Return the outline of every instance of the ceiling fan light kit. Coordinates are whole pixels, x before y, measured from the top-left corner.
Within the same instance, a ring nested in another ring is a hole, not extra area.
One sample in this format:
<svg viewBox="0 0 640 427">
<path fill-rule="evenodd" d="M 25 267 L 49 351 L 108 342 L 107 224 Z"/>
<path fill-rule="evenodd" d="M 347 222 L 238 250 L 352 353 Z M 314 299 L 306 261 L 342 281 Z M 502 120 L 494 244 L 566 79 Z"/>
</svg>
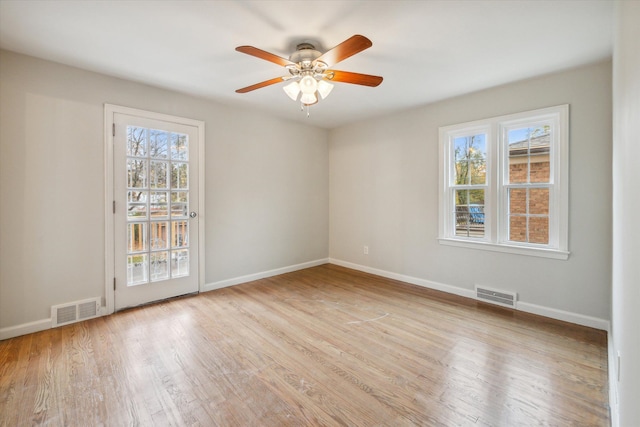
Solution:
<svg viewBox="0 0 640 427">
<path fill-rule="evenodd" d="M 280 82 L 294 80 L 283 87 L 284 92 L 294 101 L 300 100 L 302 110 L 307 109 L 307 117 L 309 113 L 308 107 L 327 97 L 335 86 L 328 81 L 347 83 L 375 87 L 381 83 L 384 78 L 377 76 L 334 70 L 330 70 L 329 67 L 372 46 L 372 42 L 364 36 L 355 35 L 325 53 L 318 52 L 313 44 L 307 43 L 301 43 L 288 59 L 270 53 L 251 46 L 240 46 L 235 49 L 237 51 L 269 61 L 285 67 L 289 74 L 282 77 L 272 79 L 236 90 L 237 93 L 245 93 Z"/>
<path fill-rule="evenodd" d="M 318 87 L 317 92 L 321 95 L 322 99 L 325 99 L 333 89 L 334 85 L 329 83 L 324 80 L 319 80 L 318 83 Z"/>
<path fill-rule="evenodd" d="M 294 101 L 297 101 L 298 95 L 300 94 L 301 90 L 299 85 L 298 82 L 294 81 L 284 86 L 283 89 L 288 96 Z"/>
</svg>

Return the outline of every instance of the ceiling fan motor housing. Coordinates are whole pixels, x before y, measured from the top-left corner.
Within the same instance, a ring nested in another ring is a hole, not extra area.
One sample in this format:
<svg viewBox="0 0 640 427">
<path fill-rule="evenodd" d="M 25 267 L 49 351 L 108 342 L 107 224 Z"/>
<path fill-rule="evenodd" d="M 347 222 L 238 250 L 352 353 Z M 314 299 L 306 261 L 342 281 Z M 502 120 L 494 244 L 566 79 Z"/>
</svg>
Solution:
<svg viewBox="0 0 640 427">
<path fill-rule="evenodd" d="M 309 43 L 302 43 L 297 45 L 297 50 L 293 53 L 291 55 L 289 59 L 290 61 L 300 65 L 303 69 L 311 67 L 313 62 L 323 54 L 315 49 L 315 46 Z"/>
</svg>

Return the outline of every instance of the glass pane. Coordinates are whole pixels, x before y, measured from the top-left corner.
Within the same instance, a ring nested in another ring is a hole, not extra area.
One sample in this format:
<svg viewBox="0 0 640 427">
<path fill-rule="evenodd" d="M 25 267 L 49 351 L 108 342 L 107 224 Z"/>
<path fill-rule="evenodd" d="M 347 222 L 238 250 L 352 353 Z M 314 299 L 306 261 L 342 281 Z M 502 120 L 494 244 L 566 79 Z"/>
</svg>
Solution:
<svg viewBox="0 0 640 427">
<path fill-rule="evenodd" d="M 172 233 L 171 235 L 172 237 L 171 248 L 184 247 L 188 247 L 188 221 L 171 221 L 172 230 L 171 228 Z"/>
<path fill-rule="evenodd" d="M 536 215 L 549 215 L 549 188 L 533 188 L 529 190 L 529 214 Z"/>
<path fill-rule="evenodd" d="M 164 251 L 163 252 L 151 253 L 151 258 L 150 275 L 151 281 L 165 280 L 169 278 L 168 259 L 168 252 Z"/>
<path fill-rule="evenodd" d="M 128 233 L 128 253 L 143 251 L 147 250 L 147 223 L 131 223 L 127 225 Z"/>
<path fill-rule="evenodd" d="M 188 203 L 188 192 L 184 191 L 172 191 L 171 194 L 171 202 L 174 203 Z"/>
<path fill-rule="evenodd" d="M 169 206 L 168 201 L 168 192 L 151 192 L 151 198 L 150 209 L 151 217 L 153 218 L 168 217 L 168 210 Z"/>
<path fill-rule="evenodd" d="M 171 266 L 172 276 L 173 278 L 178 277 L 189 276 L 189 249 L 181 249 L 183 250 L 172 251 Z"/>
<path fill-rule="evenodd" d="M 549 182 L 550 178 L 550 153 L 551 131 L 550 126 L 534 126 L 510 130 L 508 134 L 509 160 L 509 178 L 511 183 Z"/>
<path fill-rule="evenodd" d="M 455 167 L 455 180 L 454 184 L 459 185 L 467 185 L 470 183 L 469 166 L 469 162 L 465 160 L 466 161 L 460 161 L 456 162 Z"/>
<path fill-rule="evenodd" d="M 549 222 L 548 217 L 531 217 L 529 220 L 529 243 L 549 244 Z"/>
<path fill-rule="evenodd" d="M 127 156 L 134 157 L 146 157 L 147 153 L 146 128 L 133 127 L 129 126 L 127 128 Z"/>
<path fill-rule="evenodd" d="M 528 168 L 529 166 L 526 158 L 513 158 L 509 157 L 509 183 L 527 183 L 528 175 Z"/>
<path fill-rule="evenodd" d="M 527 242 L 527 220 L 526 216 L 510 216 L 509 221 L 509 240 L 517 242 Z"/>
<path fill-rule="evenodd" d="M 532 146 L 530 158 L 530 182 L 535 183 L 546 183 L 550 182 L 550 159 L 549 152 L 550 154 L 549 146 L 534 149 Z"/>
<path fill-rule="evenodd" d="M 148 192 L 144 191 L 129 191 L 127 197 L 127 216 L 129 220 L 134 219 L 141 218 L 145 218 L 147 214 L 147 196 Z"/>
<path fill-rule="evenodd" d="M 171 160 L 188 160 L 188 136 L 185 134 L 171 134 Z"/>
<path fill-rule="evenodd" d="M 462 237 L 469 237 L 469 215 L 467 212 L 466 208 L 456 206 L 456 218 L 455 235 Z"/>
<path fill-rule="evenodd" d="M 168 238 L 167 234 L 168 226 L 168 222 L 158 222 L 154 221 L 150 223 L 151 233 L 151 250 L 166 249 L 168 248 Z"/>
<path fill-rule="evenodd" d="M 455 219 L 456 225 L 455 232 L 456 236 L 471 237 L 484 237 L 485 231 L 484 190 L 456 190 L 455 195 L 456 204 L 455 209 Z"/>
<path fill-rule="evenodd" d="M 486 134 L 478 134 L 478 135 L 459 137 L 454 139 L 454 156 L 456 169 L 455 184 L 484 184 L 486 179 Z"/>
<path fill-rule="evenodd" d="M 187 217 L 187 214 L 188 208 L 186 204 L 173 204 L 172 202 L 171 207 L 171 217 L 174 218 L 178 218 Z"/>
<path fill-rule="evenodd" d="M 127 186 L 130 188 L 146 188 L 147 184 L 147 161 L 138 159 L 127 159 Z"/>
<path fill-rule="evenodd" d="M 188 208 L 188 192 L 182 191 L 171 191 L 171 217 L 186 217 Z"/>
<path fill-rule="evenodd" d="M 148 254 L 138 254 L 136 255 L 129 255 L 127 262 L 127 285 L 132 286 L 147 283 L 148 281 Z"/>
<path fill-rule="evenodd" d="M 486 180 L 486 162 L 483 160 L 474 160 L 469 163 L 470 169 L 470 178 L 471 184 L 485 184 Z"/>
<path fill-rule="evenodd" d="M 509 214 L 526 214 L 527 210 L 527 189 L 509 189 Z"/>
<path fill-rule="evenodd" d="M 167 188 L 167 182 L 168 162 L 158 161 L 151 161 L 150 176 L 150 188 L 158 188 L 162 189 Z"/>
<path fill-rule="evenodd" d="M 454 139 L 454 157 L 456 162 L 463 160 L 467 161 L 468 155 L 468 137 L 459 137 Z"/>
<path fill-rule="evenodd" d="M 154 159 L 167 159 L 168 155 L 168 133 L 164 131 L 149 129 L 149 145 L 150 157 Z"/>
<path fill-rule="evenodd" d="M 171 179 L 171 183 L 172 189 L 188 189 L 188 164 L 184 163 L 176 162 L 178 163 L 172 163 Z"/>
</svg>

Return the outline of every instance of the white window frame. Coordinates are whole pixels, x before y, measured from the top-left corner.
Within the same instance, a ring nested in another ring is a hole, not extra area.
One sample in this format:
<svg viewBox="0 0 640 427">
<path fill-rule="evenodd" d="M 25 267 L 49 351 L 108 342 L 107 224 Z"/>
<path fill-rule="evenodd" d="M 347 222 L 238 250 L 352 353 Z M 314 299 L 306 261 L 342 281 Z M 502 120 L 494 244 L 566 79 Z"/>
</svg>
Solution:
<svg viewBox="0 0 640 427">
<path fill-rule="evenodd" d="M 446 245 L 566 260 L 569 255 L 568 240 L 569 112 L 569 106 L 566 104 L 557 106 L 443 127 L 439 129 L 439 151 L 440 163 L 439 186 L 439 243 Z M 508 189 L 515 186 L 508 183 L 509 171 L 508 144 L 507 136 L 510 129 L 541 124 L 549 124 L 552 128 L 550 144 L 550 183 L 539 185 L 549 189 L 549 244 L 539 244 L 509 241 L 508 228 Z M 473 135 L 480 133 L 486 133 L 487 157 L 487 178 L 485 196 L 485 237 L 464 237 L 455 235 L 454 163 L 453 142 L 456 137 Z"/>
</svg>

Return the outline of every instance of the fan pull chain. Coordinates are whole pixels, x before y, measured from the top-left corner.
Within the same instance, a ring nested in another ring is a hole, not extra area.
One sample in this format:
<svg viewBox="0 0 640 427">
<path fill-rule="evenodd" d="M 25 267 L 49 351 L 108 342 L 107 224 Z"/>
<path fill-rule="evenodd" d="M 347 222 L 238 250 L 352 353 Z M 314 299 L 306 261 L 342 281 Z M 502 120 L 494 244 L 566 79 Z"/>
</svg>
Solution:
<svg viewBox="0 0 640 427">
<path fill-rule="evenodd" d="M 309 105 L 302 103 L 300 104 L 301 110 L 303 113 L 306 105 L 306 112 L 307 117 L 310 117 L 310 114 Z"/>
</svg>

